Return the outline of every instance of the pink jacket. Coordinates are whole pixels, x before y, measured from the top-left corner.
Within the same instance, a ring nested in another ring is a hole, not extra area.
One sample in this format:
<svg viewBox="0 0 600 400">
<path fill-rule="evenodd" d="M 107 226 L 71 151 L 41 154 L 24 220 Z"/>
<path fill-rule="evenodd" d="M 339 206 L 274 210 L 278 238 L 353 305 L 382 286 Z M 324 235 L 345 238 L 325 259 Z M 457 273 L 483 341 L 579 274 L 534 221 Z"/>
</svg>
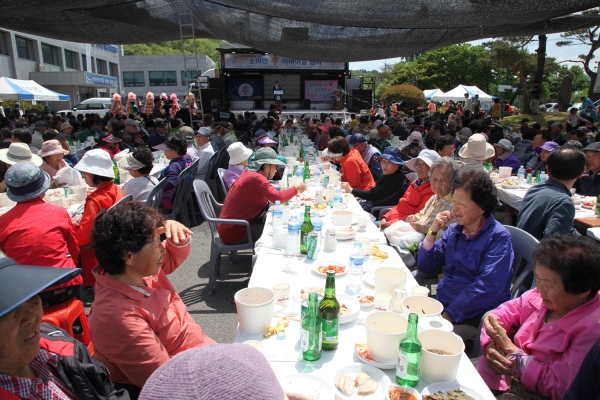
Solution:
<svg viewBox="0 0 600 400">
<path fill-rule="evenodd" d="M 535 357 L 526 368 L 521 379 L 526 389 L 552 399 L 561 399 L 578 372 L 585 355 L 600 336 L 600 293 L 591 300 L 572 311 L 559 320 L 543 324 L 548 311 L 537 289 L 533 289 L 525 293 L 519 298 L 506 302 L 493 311 L 517 347 L 521 348 L 524 352 Z M 490 389 L 497 390 L 508 390 L 509 377 L 496 375 L 488 365 L 483 357 L 478 364 L 478 371 Z M 483 348 L 492 341 L 483 328 L 480 340 Z"/>
</svg>

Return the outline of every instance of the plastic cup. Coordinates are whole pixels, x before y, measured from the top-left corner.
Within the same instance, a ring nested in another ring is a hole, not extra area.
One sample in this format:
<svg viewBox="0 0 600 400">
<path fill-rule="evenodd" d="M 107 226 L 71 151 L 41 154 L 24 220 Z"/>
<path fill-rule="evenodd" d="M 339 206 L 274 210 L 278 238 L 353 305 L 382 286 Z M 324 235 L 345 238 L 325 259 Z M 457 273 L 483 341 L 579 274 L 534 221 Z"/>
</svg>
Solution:
<svg viewBox="0 0 600 400">
<path fill-rule="evenodd" d="M 366 329 L 366 338 L 369 355 L 375 360 L 381 363 L 394 363 L 397 359 L 399 345 L 406 332 L 408 324 L 407 318 L 399 314 L 387 312 L 374 312 L 367 316 L 365 321 Z"/>
<path fill-rule="evenodd" d="M 398 268 L 390 267 L 382 267 L 375 270 L 374 274 L 375 278 L 375 288 L 376 292 L 386 292 L 393 296 L 395 288 L 404 289 L 407 277 L 407 273 L 405 271 Z"/>
<path fill-rule="evenodd" d="M 85 185 L 80 185 L 76 186 L 71 186 L 71 193 L 77 195 L 77 201 L 83 201 L 86 199 L 87 193 L 87 189 Z"/>
<path fill-rule="evenodd" d="M 273 247 L 274 247 L 278 249 L 286 249 L 288 237 L 287 226 L 282 226 L 274 228 L 273 233 Z"/>
<path fill-rule="evenodd" d="M 275 298 L 274 293 L 271 289 L 259 287 L 252 287 L 239 290 L 234 296 L 234 300 L 236 304 L 237 315 L 240 329 L 245 332 L 251 334 L 263 334 L 266 328 L 271 323 Z"/>
<path fill-rule="evenodd" d="M 512 172 L 512 167 L 499 167 L 499 176 L 502 177 L 510 177 Z"/>
<path fill-rule="evenodd" d="M 282 282 L 274 285 L 273 288 L 276 303 L 285 307 L 288 305 L 290 297 L 290 284 L 286 282 Z"/>
<path fill-rule="evenodd" d="M 453 333 L 440 330 L 427 330 L 419 333 L 418 337 L 422 345 L 422 353 L 420 362 L 419 375 L 420 378 L 430 383 L 443 382 L 452 382 L 456 379 L 461 357 L 465 347 L 461 338 L 457 335 Z M 447 354 L 439 354 L 436 352 L 442 352 Z"/>
</svg>

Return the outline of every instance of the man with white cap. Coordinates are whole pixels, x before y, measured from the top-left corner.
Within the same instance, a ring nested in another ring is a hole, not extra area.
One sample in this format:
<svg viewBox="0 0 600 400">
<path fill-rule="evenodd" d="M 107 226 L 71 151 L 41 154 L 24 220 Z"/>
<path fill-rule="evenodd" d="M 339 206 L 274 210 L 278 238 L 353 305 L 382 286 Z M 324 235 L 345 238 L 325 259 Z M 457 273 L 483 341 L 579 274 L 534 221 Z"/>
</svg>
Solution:
<svg viewBox="0 0 600 400">
<path fill-rule="evenodd" d="M 483 163 L 486 160 L 492 157 L 495 153 L 494 147 L 486 141 L 484 135 L 478 133 L 470 136 L 468 142 L 464 145 L 463 145 L 459 151 L 459 156 L 462 158 L 461 163 L 462 164 L 461 168 L 484 168 Z"/>
<path fill-rule="evenodd" d="M 215 152 L 215 151 L 210 142 L 212 133 L 211 129 L 207 127 L 202 127 L 194 134 L 195 145 L 187 149 L 187 154 L 195 163 L 195 160 L 200 159 L 198 166 L 198 172 L 196 179 L 204 180 L 208 169 L 210 159 Z"/>
<path fill-rule="evenodd" d="M 127 197 L 130 193 L 133 197 L 132 201 L 146 202 L 151 191 L 159 182 L 156 177 L 150 176 L 153 166 L 153 156 L 151 151 L 144 147 L 139 147 L 131 153 L 117 162 L 118 168 L 124 170 L 128 171 L 132 179 L 128 180 L 123 187 L 123 191 Z"/>
<path fill-rule="evenodd" d="M 230 157 L 228 169 L 223 173 L 223 180 L 227 189 L 228 190 L 239 177 L 248 164 L 249 157 L 252 155 L 252 150 L 248 149 L 240 142 L 234 142 L 226 149 Z"/>
<path fill-rule="evenodd" d="M 26 143 L 11 143 L 8 149 L 0 149 L 0 161 L 6 164 L 9 168 L 13 165 L 22 162 L 32 162 L 38 167 L 42 165 L 43 161 L 41 157 L 32 153 L 29 147 Z M 4 192 L 8 189 L 5 180 L 0 183 L 0 192 Z"/>
</svg>

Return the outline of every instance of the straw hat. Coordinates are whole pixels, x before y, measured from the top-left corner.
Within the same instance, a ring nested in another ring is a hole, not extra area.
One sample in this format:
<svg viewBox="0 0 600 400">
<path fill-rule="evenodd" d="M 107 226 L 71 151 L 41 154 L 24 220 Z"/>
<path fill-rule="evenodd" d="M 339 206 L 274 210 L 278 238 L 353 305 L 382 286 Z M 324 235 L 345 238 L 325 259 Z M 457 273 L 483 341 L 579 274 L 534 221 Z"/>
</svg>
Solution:
<svg viewBox="0 0 600 400">
<path fill-rule="evenodd" d="M 481 134 L 473 134 L 469 139 L 467 143 L 461 148 L 459 152 L 459 156 L 463 158 L 469 158 L 481 161 L 485 160 L 493 156 L 495 153 L 494 147 L 490 144 L 486 142 L 485 137 Z"/>
<path fill-rule="evenodd" d="M 74 167 L 77 171 L 85 172 L 104 177 L 115 178 L 112 162 L 109 153 L 101 149 L 94 149 L 85 153 L 82 159 Z"/>
<path fill-rule="evenodd" d="M 42 165 L 43 161 L 39 156 L 32 153 L 28 145 L 25 143 L 16 142 L 10 144 L 9 148 L 5 149 L 0 149 L 0 161 L 4 162 L 11 165 L 14 165 L 21 162 L 31 162 L 38 167 Z"/>
<path fill-rule="evenodd" d="M 55 139 L 46 141 L 42 145 L 42 149 L 38 153 L 41 158 L 57 154 L 69 154 L 69 151 L 63 149 L 61 144 L 58 140 Z"/>
<path fill-rule="evenodd" d="M 230 157 L 229 165 L 235 165 L 239 164 L 245 160 L 249 158 L 253 151 L 244 146 L 243 143 L 238 142 L 234 142 L 226 149 Z"/>
</svg>

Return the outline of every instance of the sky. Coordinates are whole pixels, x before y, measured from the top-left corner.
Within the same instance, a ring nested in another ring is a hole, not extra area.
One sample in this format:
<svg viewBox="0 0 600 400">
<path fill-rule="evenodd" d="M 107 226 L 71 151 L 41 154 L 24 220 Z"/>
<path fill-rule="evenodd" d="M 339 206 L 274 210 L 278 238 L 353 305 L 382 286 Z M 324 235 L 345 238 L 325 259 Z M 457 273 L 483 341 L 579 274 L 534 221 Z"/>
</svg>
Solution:
<svg viewBox="0 0 600 400">
<path fill-rule="evenodd" d="M 556 58 L 559 61 L 577 59 L 578 54 L 587 54 L 589 46 L 580 45 L 565 47 L 557 47 L 555 43 L 561 39 L 559 34 L 552 34 L 548 35 L 547 44 L 547 56 Z M 369 71 L 372 70 L 379 70 L 386 64 L 394 64 L 400 61 L 400 58 L 389 58 L 391 59 L 386 59 L 358 62 L 350 62 L 350 70 L 364 69 Z M 531 53 L 537 48 L 537 40 L 528 46 Z M 480 45 L 485 41 L 489 41 L 493 39 L 488 39 L 482 40 L 468 42 L 474 45 Z M 600 57 L 600 50 L 595 52 L 596 57 Z M 573 63 L 565 63 L 568 65 L 573 65 Z M 576 64 L 581 66 L 583 64 Z"/>
</svg>

